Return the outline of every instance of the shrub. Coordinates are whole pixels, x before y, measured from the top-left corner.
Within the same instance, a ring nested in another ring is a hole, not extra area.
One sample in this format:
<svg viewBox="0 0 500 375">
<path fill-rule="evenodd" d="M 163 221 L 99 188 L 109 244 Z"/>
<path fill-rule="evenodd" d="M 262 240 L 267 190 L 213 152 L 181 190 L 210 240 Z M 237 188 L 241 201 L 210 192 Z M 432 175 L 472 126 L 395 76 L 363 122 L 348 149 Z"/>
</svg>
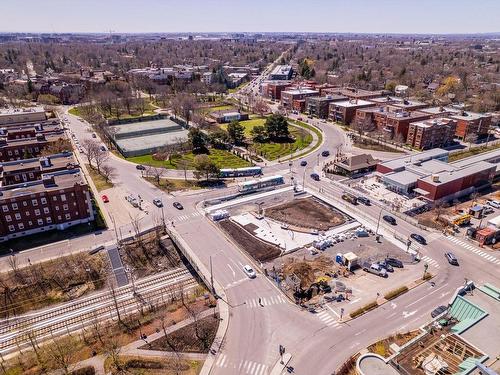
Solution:
<svg viewBox="0 0 500 375">
<path fill-rule="evenodd" d="M 364 313 L 369 311 L 378 306 L 378 303 L 375 301 L 373 301 L 361 307 L 356 310 L 355 310 L 350 313 L 350 317 L 353 318 L 363 314 Z"/>
<path fill-rule="evenodd" d="M 431 273 L 427 272 L 426 272 L 422 279 L 425 280 L 429 280 L 434 276 Z"/>
<path fill-rule="evenodd" d="M 384 297 L 386 300 L 390 300 L 395 298 L 408 291 L 408 287 L 404 286 L 401 287 L 390 291 L 384 295 Z"/>
</svg>

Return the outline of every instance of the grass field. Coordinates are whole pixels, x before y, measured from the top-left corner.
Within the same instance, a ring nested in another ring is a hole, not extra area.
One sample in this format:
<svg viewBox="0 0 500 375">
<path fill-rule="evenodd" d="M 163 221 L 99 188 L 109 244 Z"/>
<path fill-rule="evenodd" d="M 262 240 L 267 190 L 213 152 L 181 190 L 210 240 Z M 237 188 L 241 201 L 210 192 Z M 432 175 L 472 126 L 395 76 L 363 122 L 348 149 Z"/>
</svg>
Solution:
<svg viewBox="0 0 500 375">
<path fill-rule="evenodd" d="M 472 156 L 491 151 L 500 148 L 500 144 L 495 144 L 487 147 L 486 146 L 482 146 L 460 151 L 452 153 L 449 156 L 449 160 L 450 162 L 455 161 Z"/>
<path fill-rule="evenodd" d="M 148 101 L 145 106 L 145 111 L 143 115 L 137 112 L 131 111 L 131 115 L 126 112 L 121 114 L 120 119 L 124 119 L 139 118 L 143 116 L 146 116 L 155 115 L 155 114 L 154 110 L 158 108 L 158 107 Z M 79 107 L 74 107 L 67 111 L 69 113 L 73 115 L 81 117 L 82 115 L 79 109 Z M 106 119 L 116 119 L 115 115 L 108 116 L 110 114 L 107 113 L 103 114 Z"/>
<path fill-rule="evenodd" d="M 112 183 L 108 181 L 102 176 L 92 167 L 88 164 L 86 164 L 86 167 L 92 180 L 94 183 L 98 192 L 113 187 Z"/>
<path fill-rule="evenodd" d="M 208 108 L 209 112 L 224 111 L 228 110 L 235 109 L 235 107 L 231 105 L 217 105 L 219 106 L 210 107 Z"/>
<path fill-rule="evenodd" d="M 127 158 L 128 161 L 140 164 L 158 167 L 163 167 L 169 169 L 183 169 L 182 164 L 178 163 L 182 160 L 187 161 L 187 169 L 194 169 L 193 165 L 196 155 L 191 152 L 177 157 L 173 158 L 171 162 L 167 161 L 154 160 L 152 155 L 147 155 L 135 157 Z M 211 160 L 215 162 L 219 168 L 238 168 L 247 167 L 251 165 L 249 162 L 225 150 L 211 149 L 210 148 L 208 156 Z"/>
<path fill-rule="evenodd" d="M 295 152 L 303 149 L 310 145 L 313 139 L 312 135 L 306 130 L 300 128 L 296 126 L 290 126 L 289 128 L 291 136 L 295 138 L 295 142 L 291 143 L 270 143 L 256 144 L 256 149 L 259 154 L 262 154 L 263 157 L 268 160 L 275 160 L 291 154 Z"/>
<path fill-rule="evenodd" d="M 68 113 L 69 113 L 75 116 L 81 116 L 81 114 L 79 108 L 80 107 L 74 107 L 70 109 L 69 108 Z"/>
<path fill-rule="evenodd" d="M 257 118 L 252 118 L 248 120 L 240 121 L 239 120 L 240 125 L 244 126 L 245 130 L 245 137 L 251 138 L 251 130 L 256 126 L 263 126 L 266 120 L 265 118 L 261 117 L 255 117 Z M 228 124 L 223 124 L 219 126 L 226 131 L 227 129 Z"/>
</svg>

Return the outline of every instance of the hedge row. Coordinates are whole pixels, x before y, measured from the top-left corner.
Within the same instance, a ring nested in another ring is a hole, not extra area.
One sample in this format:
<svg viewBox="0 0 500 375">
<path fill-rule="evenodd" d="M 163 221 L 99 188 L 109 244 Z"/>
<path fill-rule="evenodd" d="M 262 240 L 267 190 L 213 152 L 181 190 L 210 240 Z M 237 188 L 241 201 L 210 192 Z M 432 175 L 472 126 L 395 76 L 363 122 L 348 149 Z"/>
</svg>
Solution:
<svg viewBox="0 0 500 375">
<path fill-rule="evenodd" d="M 372 301 L 366 305 L 359 308 L 358 309 L 351 312 L 350 315 L 351 318 L 354 318 L 364 313 L 369 311 L 378 306 L 378 305 L 377 301 Z"/>
<path fill-rule="evenodd" d="M 407 292 L 408 291 L 408 287 L 407 286 L 403 286 L 401 287 L 390 291 L 384 295 L 384 297 L 386 300 L 390 300 L 395 298 Z"/>
</svg>

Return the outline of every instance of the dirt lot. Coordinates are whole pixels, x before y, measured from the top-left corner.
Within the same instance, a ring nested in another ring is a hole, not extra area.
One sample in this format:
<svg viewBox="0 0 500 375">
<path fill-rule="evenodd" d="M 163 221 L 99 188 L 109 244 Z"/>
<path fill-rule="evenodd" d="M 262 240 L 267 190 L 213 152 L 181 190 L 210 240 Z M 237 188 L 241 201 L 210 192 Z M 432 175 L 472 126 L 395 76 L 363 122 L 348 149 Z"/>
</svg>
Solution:
<svg viewBox="0 0 500 375">
<path fill-rule="evenodd" d="M 298 199 L 276 206 L 265 209 L 265 216 L 270 218 L 293 226 L 299 228 L 323 230 L 327 230 L 342 224 L 346 222 L 346 218 L 343 214 L 328 206 L 324 203 L 315 198 L 310 198 Z"/>
<path fill-rule="evenodd" d="M 209 348 L 215 337 L 219 322 L 219 317 L 211 315 L 173 332 L 167 336 L 165 336 L 152 342 L 150 346 L 144 345 L 141 349 L 181 352 L 185 352 L 208 353 Z"/>
<path fill-rule="evenodd" d="M 281 254 L 281 250 L 276 246 L 264 242 L 258 239 L 241 226 L 230 220 L 223 220 L 218 223 L 226 233 L 230 235 L 233 240 L 239 245 L 241 249 L 245 251 L 256 260 L 263 262 L 269 261 L 276 258 Z"/>
</svg>

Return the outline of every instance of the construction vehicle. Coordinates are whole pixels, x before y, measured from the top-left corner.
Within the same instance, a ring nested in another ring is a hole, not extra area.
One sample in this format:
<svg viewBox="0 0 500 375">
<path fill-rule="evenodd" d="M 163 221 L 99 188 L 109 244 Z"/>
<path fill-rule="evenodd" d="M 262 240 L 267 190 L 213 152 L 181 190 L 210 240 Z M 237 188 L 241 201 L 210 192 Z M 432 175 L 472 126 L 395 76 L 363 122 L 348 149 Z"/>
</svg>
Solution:
<svg viewBox="0 0 500 375">
<path fill-rule="evenodd" d="M 460 215 L 455 216 L 457 217 L 452 217 L 452 219 L 451 224 L 459 226 L 464 226 L 470 224 L 470 221 L 472 217 L 470 214 L 464 214 Z"/>
<path fill-rule="evenodd" d="M 352 194 L 345 192 L 342 195 L 342 199 L 345 200 L 354 205 L 356 205 L 358 204 L 357 197 Z"/>
</svg>

